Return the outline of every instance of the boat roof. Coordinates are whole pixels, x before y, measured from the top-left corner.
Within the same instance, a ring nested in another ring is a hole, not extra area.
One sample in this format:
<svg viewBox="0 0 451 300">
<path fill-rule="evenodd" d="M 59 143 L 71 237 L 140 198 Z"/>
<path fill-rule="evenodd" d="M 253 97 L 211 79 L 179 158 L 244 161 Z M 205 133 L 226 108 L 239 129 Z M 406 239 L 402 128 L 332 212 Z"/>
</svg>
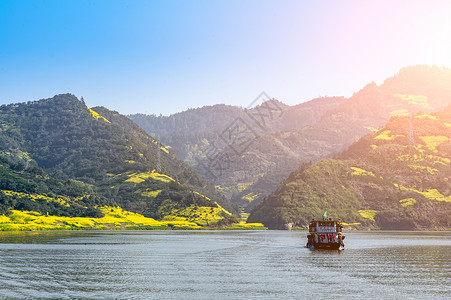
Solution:
<svg viewBox="0 0 451 300">
<path fill-rule="evenodd" d="M 324 218 L 323 219 L 319 219 L 317 220 L 313 219 L 309 222 L 311 223 L 315 223 L 319 222 L 324 223 L 341 223 L 341 220 L 340 219 Z"/>
</svg>

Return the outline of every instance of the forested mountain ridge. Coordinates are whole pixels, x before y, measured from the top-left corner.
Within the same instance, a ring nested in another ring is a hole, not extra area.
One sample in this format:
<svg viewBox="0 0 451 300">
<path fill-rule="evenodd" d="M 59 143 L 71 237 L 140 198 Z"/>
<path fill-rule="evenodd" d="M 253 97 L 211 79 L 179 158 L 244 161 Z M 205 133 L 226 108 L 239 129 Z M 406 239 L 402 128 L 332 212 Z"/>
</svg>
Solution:
<svg viewBox="0 0 451 300">
<path fill-rule="evenodd" d="M 374 83 L 369 84 L 349 98 L 337 97 L 327 97 L 315 99 L 292 107 L 279 103 L 273 111 L 272 117 L 267 119 L 264 130 L 257 126 L 248 118 L 249 114 L 259 114 L 259 107 L 248 109 L 223 105 L 193 109 L 166 117 L 140 114 L 128 116 L 149 133 L 160 136 L 161 140 L 175 149 L 183 160 L 195 168 L 229 195 L 233 201 L 249 211 L 265 197 L 275 190 L 282 180 L 299 167 L 303 162 L 316 161 L 343 150 L 361 137 L 384 125 L 393 116 L 437 111 L 445 107 L 451 97 L 451 70 L 444 68 L 424 66 L 413 66 L 401 69 L 395 76 L 387 79 L 379 86 Z M 247 126 L 258 131 L 253 140 L 242 154 L 236 155 L 230 147 L 221 148 L 218 157 L 234 158 L 220 160 L 222 169 L 214 174 L 209 167 L 212 162 L 211 156 L 216 144 L 221 143 L 221 134 L 227 133 L 234 121 L 240 119 L 244 120 L 240 130 L 247 131 Z M 277 106 L 281 113 L 277 114 Z"/>
<path fill-rule="evenodd" d="M 126 117 L 102 107 L 88 108 L 84 102 L 69 94 L 65 94 L 33 102 L 4 105 L 0 107 L 0 157 L 5 170 L 9 170 L 14 165 L 18 165 L 19 171 L 40 170 L 43 176 L 59 183 L 78 183 L 90 190 L 90 194 L 97 195 L 99 203 L 91 203 L 91 206 L 105 204 L 119 205 L 123 208 L 157 219 L 191 206 L 218 208 L 217 202 L 226 209 L 233 210 L 228 200 L 214 189 L 214 187 L 195 171 L 170 154 L 167 148 L 151 137 Z M 54 193 L 53 188 L 28 190 L 23 187 L 8 188 L 8 171 L 1 179 L 2 190 L 11 190 L 17 193 Z M 75 195 L 76 200 L 88 194 L 80 190 L 81 195 Z M 33 178 L 38 187 L 45 181 Z"/>
<path fill-rule="evenodd" d="M 210 143 L 220 138 L 218 135 L 225 130 L 234 121 L 239 118 L 243 119 L 248 123 L 252 122 L 247 118 L 251 114 L 258 114 L 258 106 L 250 109 L 245 109 L 241 107 L 221 104 L 210 106 L 205 106 L 201 108 L 191 109 L 168 116 L 147 115 L 139 113 L 127 116 L 152 136 L 159 136 L 161 141 L 166 145 L 170 145 L 179 150 L 181 158 L 189 160 L 195 155 L 195 151 L 203 149 L 196 149 L 195 145 L 201 148 L 206 139 Z M 288 106 L 276 100 L 268 101 L 276 103 L 272 108 L 274 115 L 266 119 L 265 133 L 275 133 L 298 128 L 307 125 L 313 124 L 327 111 L 339 105 L 345 99 L 341 97 L 330 98 L 326 97 L 317 99 L 291 107 Z M 249 124 L 251 127 L 255 124 Z"/>
<path fill-rule="evenodd" d="M 274 189 L 298 164 L 302 157 L 309 160 L 317 159 L 323 152 L 317 149 L 305 149 L 305 145 L 309 143 L 304 137 L 298 135 L 294 129 L 314 124 L 328 111 L 336 107 L 346 99 L 340 97 L 323 97 L 291 107 L 273 99 L 250 109 L 224 105 L 218 105 L 189 110 L 169 116 L 159 116 L 139 114 L 128 116 L 151 135 L 159 136 L 164 143 L 173 147 L 183 160 L 198 170 L 237 203 L 244 205 L 248 203 L 245 196 L 249 199 L 262 197 Z M 240 126 L 240 131 L 250 133 L 242 139 L 248 144 L 244 151 L 235 151 L 234 145 L 224 141 L 223 136 L 230 134 L 238 122 Z M 258 191 L 253 194 L 248 188 L 255 184 Z M 212 159 L 212 155 L 216 155 L 222 159 Z M 218 171 L 217 166 L 222 167 Z"/>
<path fill-rule="evenodd" d="M 319 217 L 326 210 L 332 216 L 365 228 L 400 229 L 424 229 L 451 228 L 451 196 L 451 122 L 451 110 L 448 109 L 440 113 L 426 114 L 418 114 L 414 116 L 395 116 L 383 127 L 373 134 L 366 135 L 342 153 L 333 158 L 314 163 L 304 164 L 298 171 L 294 172 L 278 187 L 276 191 L 255 208 L 249 217 L 249 221 L 259 221 L 271 228 L 289 228 L 293 226 L 305 227 L 311 218 Z"/>
</svg>

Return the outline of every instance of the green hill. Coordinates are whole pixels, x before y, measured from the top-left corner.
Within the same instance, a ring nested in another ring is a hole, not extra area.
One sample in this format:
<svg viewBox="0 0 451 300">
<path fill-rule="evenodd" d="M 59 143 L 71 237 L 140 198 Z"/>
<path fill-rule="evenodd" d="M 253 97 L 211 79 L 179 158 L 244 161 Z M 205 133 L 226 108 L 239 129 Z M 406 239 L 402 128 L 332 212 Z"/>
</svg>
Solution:
<svg viewBox="0 0 451 300">
<path fill-rule="evenodd" d="M 52 213 L 58 209 L 48 211 L 44 206 L 62 201 L 51 201 L 45 197 L 58 199 L 66 196 L 65 205 L 57 208 L 68 212 L 55 215 L 74 216 L 93 216 L 102 214 L 93 206 L 108 205 L 119 205 L 124 209 L 139 213 L 145 216 L 160 219 L 175 211 L 191 207 L 222 207 L 233 212 L 234 210 L 229 201 L 199 174 L 169 153 L 168 149 L 151 137 L 126 117 L 102 107 L 90 109 L 73 95 L 66 94 L 33 102 L 4 105 L 0 107 L 0 155 L 2 171 L 0 178 L 0 189 L 5 191 L 6 198 L 24 198 L 18 202 L 4 201 L 3 209 L 16 209 L 35 210 L 41 213 Z M 44 197 L 38 197 L 43 207 L 38 207 L 32 195 L 39 195 Z"/>
<path fill-rule="evenodd" d="M 73 179 L 65 180 L 59 180 L 48 176 L 44 170 L 34 166 L 26 166 L 20 163 L 14 162 L 4 158 L 0 158 L 0 215 L 9 213 L 9 210 L 13 209 L 39 212 L 43 214 L 48 214 L 58 216 L 97 217 L 104 215 L 96 206 L 102 206 L 114 203 L 94 192 L 91 185 Z"/>
<path fill-rule="evenodd" d="M 249 217 L 249 222 L 261 222 L 271 228 L 289 228 L 293 226 L 305 227 L 311 218 L 319 217 L 326 211 L 332 216 L 340 218 L 348 223 L 359 223 L 361 228 L 404 229 L 434 229 L 451 227 L 451 168 L 451 113 L 449 109 L 441 113 L 427 114 L 418 114 L 412 117 L 406 116 L 395 116 L 383 127 L 373 134 L 366 135 L 343 152 L 332 159 L 323 160 L 317 163 L 306 163 L 297 171 L 292 173 L 276 190 L 254 209 Z"/>
</svg>

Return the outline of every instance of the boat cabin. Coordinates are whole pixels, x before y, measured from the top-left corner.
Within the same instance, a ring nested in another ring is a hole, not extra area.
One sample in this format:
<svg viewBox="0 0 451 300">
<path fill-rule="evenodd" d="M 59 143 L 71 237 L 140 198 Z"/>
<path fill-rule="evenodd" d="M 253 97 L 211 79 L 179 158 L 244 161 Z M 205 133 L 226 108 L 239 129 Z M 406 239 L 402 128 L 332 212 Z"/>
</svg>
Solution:
<svg viewBox="0 0 451 300">
<path fill-rule="evenodd" d="M 340 247 L 344 247 L 343 239 L 345 238 L 342 234 L 343 225 L 342 225 L 340 220 L 334 220 L 330 218 L 323 217 L 323 220 L 318 220 L 312 219 L 309 226 L 309 231 L 307 247 L 311 248 L 320 249 L 339 249 Z"/>
</svg>

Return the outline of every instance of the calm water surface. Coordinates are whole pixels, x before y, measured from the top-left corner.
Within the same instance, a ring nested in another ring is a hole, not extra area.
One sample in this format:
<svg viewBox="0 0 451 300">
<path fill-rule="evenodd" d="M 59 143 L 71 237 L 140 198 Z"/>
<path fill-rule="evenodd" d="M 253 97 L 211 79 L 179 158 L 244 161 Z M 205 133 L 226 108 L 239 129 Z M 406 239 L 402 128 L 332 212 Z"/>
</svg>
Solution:
<svg viewBox="0 0 451 300">
<path fill-rule="evenodd" d="M 41 298 L 64 299 L 299 299 L 323 299 L 339 297 L 343 299 L 451 299 L 451 232 L 358 232 L 346 233 L 346 249 L 342 251 L 330 251 L 310 250 L 303 247 L 306 242 L 307 232 L 270 231 L 157 231 L 131 232 L 0 233 L 0 299 L 37 299 Z"/>
</svg>

